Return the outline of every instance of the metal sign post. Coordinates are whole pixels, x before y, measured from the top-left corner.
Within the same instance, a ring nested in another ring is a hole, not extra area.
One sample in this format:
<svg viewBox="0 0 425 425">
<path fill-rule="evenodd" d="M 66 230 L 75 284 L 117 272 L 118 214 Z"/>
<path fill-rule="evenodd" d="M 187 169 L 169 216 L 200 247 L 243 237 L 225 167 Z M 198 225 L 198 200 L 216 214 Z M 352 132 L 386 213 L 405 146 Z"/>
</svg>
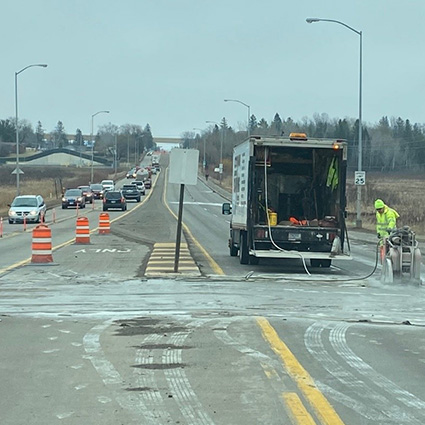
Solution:
<svg viewBox="0 0 425 425">
<path fill-rule="evenodd" d="M 174 268 L 174 272 L 178 272 L 178 267 L 181 241 L 182 221 L 183 210 L 184 190 L 185 184 L 196 185 L 197 181 L 198 168 L 199 154 L 199 150 L 189 149 L 173 149 L 170 153 L 170 162 L 169 183 L 173 183 L 180 184 L 180 191 L 179 208 L 177 229 Z"/>
</svg>

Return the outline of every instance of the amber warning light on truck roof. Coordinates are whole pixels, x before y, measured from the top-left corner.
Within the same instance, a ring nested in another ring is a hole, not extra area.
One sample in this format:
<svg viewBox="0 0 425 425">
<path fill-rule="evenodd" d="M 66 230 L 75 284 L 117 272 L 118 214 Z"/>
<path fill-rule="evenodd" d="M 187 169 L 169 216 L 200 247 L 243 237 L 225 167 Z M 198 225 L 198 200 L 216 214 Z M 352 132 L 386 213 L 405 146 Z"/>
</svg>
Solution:
<svg viewBox="0 0 425 425">
<path fill-rule="evenodd" d="M 338 150 L 341 149 L 341 143 L 343 143 L 347 141 L 344 139 L 337 139 L 334 143 L 333 141 L 333 146 L 332 146 L 334 150 Z"/>
<path fill-rule="evenodd" d="M 290 133 L 289 138 L 291 140 L 301 140 L 305 141 L 308 140 L 307 135 L 304 133 Z"/>
</svg>

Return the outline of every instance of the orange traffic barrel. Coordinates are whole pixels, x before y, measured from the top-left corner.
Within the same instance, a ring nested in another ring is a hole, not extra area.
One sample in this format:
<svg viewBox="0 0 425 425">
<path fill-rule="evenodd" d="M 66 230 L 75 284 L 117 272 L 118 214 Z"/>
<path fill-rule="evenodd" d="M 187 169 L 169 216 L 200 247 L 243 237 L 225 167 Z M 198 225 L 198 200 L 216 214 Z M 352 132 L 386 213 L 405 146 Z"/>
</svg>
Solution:
<svg viewBox="0 0 425 425">
<path fill-rule="evenodd" d="M 90 242 L 90 236 L 89 221 L 87 217 L 78 217 L 76 223 L 76 234 L 75 243 L 78 244 L 89 244 Z"/>
<path fill-rule="evenodd" d="M 31 263 L 49 263 L 53 262 L 52 251 L 52 247 L 51 230 L 48 226 L 43 224 L 39 224 L 33 229 L 32 240 L 32 254 Z"/>
<path fill-rule="evenodd" d="M 109 234 L 110 232 L 110 223 L 109 214 L 107 213 L 100 213 L 99 218 L 99 234 Z"/>
</svg>

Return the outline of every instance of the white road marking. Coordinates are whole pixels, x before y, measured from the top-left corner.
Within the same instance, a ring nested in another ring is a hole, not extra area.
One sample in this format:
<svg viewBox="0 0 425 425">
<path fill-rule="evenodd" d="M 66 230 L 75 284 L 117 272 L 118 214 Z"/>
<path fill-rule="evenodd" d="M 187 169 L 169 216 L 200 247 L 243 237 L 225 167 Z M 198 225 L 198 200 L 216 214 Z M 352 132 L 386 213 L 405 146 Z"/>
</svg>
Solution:
<svg viewBox="0 0 425 425">
<path fill-rule="evenodd" d="M 155 411 L 157 424 L 167 424 L 173 421 L 168 411 L 167 410 L 156 379 L 156 375 L 154 370 L 148 368 L 144 369 L 142 374 L 135 367 L 134 372 L 135 380 L 137 387 L 143 388 L 147 391 L 141 391 L 140 395 L 149 411 Z M 138 365 L 142 365 L 153 364 L 154 360 L 154 350 L 149 348 L 141 348 L 136 351 L 135 364 Z M 164 339 L 163 335 L 157 334 L 148 335 L 143 341 L 141 345 L 154 345 L 159 343 Z"/>
<path fill-rule="evenodd" d="M 156 425 L 152 412 L 147 409 L 141 398 L 131 394 L 123 394 L 121 387 L 123 380 L 118 372 L 105 356 L 100 344 L 100 334 L 108 328 L 112 324 L 112 320 L 108 320 L 95 326 L 84 336 L 83 341 L 85 350 L 88 355 L 83 357 L 89 359 L 105 384 L 111 388 L 115 395 L 115 399 L 122 408 L 127 410 L 140 422 L 140 418 L 144 418 L 147 424 L 152 425 Z M 100 396 L 97 398 L 101 403 L 105 403 L 111 401 L 108 397 Z"/>
<path fill-rule="evenodd" d="M 373 368 L 351 350 L 346 341 L 345 335 L 349 325 L 345 324 L 336 325 L 331 331 L 330 338 L 331 343 L 337 354 L 343 358 L 349 365 L 359 371 L 363 375 L 370 379 L 388 393 L 410 408 L 415 408 L 424 414 L 425 408 L 425 402 L 406 390 L 403 389 L 393 382 L 373 369 Z"/>
<path fill-rule="evenodd" d="M 76 370 L 81 369 L 84 365 L 82 364 L 77 365 L 71 366 L 72 369 Z"/>
<path fill-rule="evenodd" d="M 81 384 L 79 385 L 78 385 L 74 387 L 77 391 L 83 389 L 87 387 L 87 384 Z"/>
<path fill-rule="evenodd" d="M 199 425 L 213 425 L 214 423 L 203 407 L 192 388 L 183 368 L 177 367 L 163 371 L 173 393 L 173 397 L 178 405 L 181 412 L 186 419 L 186 424 Z M 165 350 L 163 354 L 163 363 L 168 364 L 177 365 L 182 364 L 182 349 L 172 349 L 170 350 Z M 171 338 L 171 342 L 176 345 L 182 345 L 190 333 L 189 329 L 187 332 L 179 332 L 174 334 Z"/>
<path fill-rule="evenodd" d="M 55 416 L 59 419 L 65 419 L 71 417 L 76 412 L 67 412 L 65 413 L 58 414 Z"/>
<path fill-rule="evenodd" d="M 350 369 L 344 367 L 335 359 L 334 352 L 328 352 L 322 342 L 323 332 L 326 328 L 333 326 L 333 324 L 324 322 L 322 323 L 317 322 L 310 326 L 306 331 L 304 337 L 304 342 L 307 349 L 322 366 L 327 370 L 330 375 L 334 377 L 350 390 L 351 393 L 356 396 L 357 403 L 360 403 L 359 408 L 363 403 L 362 398 L 365 403 L 371 403 L 375 408 L 369 408 L 365 407 L 357 412 L 369 421 L 374 422 L 382 414 L 388 418 L 386 423 L 418 425 L 424 422 L 419 421 L 406 410 L 396 405 L 389 399 L 377 391 L 378 387 L 374 388 L 376 381 L 373 376 L 367 376 L 368 380 L 367 382 L 358 378 Z M 334 333 L 328 337 L 334 349 L 336 335 Z M 356 372 L 362 373 L 361 366 L 355 367 Z M 349 403 L 345 406 L 353 409 L 354 405 Z M 349 361 L 345 355 L 342 360 Z M 352 325 L 344 324 L 347 328 Z"/>
</svg>

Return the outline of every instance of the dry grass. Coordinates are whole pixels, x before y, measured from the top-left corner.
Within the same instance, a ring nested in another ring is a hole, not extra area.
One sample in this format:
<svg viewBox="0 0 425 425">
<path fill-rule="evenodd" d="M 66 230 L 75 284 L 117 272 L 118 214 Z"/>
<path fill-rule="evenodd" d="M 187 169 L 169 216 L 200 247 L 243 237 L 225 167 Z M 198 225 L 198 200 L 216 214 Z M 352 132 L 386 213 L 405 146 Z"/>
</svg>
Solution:
<svg viewBox="0 0 425 425">
<path fill-rule="evenodd" d="M 375 216 L 374 203 L 375 199 L 380 198 L 389 206 L 397 211 L 401 215 L 397 222 L 398 226 L 407 225 L 411 227 L 417 234 L 425 234 L 425 191 L 423 191 L 425 180 L 417 177 L 402 176 L 383 174 L 385 175 L 377 175 L 367 176 L 367 183 L 362 192 L 362 208 L 363 214 L 362 219 L 365 224 L 372 223 L 372 228 L 375 223 Z M 352 184 L 348 184 L 347 189 L 348 213 L 354 215 L 356 210 L 356 187 Z"/>
</svg>

